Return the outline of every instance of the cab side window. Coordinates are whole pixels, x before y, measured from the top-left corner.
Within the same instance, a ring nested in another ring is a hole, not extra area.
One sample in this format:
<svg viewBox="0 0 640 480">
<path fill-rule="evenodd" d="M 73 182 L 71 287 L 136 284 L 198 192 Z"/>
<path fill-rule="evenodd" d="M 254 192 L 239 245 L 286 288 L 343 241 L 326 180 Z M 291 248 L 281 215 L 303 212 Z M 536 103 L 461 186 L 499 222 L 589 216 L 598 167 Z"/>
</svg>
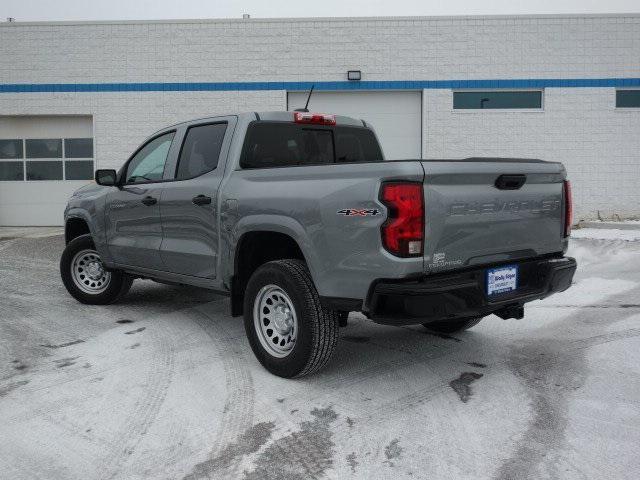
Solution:
<svg viewBox="0 0 640 480">
<path fill-rule="evenodd" d="M 162 180 L 164 169 L 168 154 L 175 132 L 169 132 L 151 140 L 138 151 L 128 164 L 125 179 L 127 184 L 154 182 Z"/>
<path fill-rule="evenodd" d="M 190 127 L 187 131 L 181 150 L 175 177 L 177 180 L 181 180 L 193 178 L 214 170 L 217 166 L 227 126 L 226 122 L 225 123 L 202 125 Z"/>
</svg>

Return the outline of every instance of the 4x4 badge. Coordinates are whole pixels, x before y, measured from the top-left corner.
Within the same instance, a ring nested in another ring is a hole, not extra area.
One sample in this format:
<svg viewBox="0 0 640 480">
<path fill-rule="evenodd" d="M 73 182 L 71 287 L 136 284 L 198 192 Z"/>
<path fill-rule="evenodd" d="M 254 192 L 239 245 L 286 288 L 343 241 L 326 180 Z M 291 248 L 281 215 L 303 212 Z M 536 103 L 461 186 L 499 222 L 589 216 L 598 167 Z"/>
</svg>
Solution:
<svg viewBox="0 0 640 480">
<path fill-rule="evenodd" d="M 337 212 L 338 215 L 351 216 L 375 216 L 380 214 L 380 211 L 377 209 L 359 209 L 350 208 L 346 209 L 342 209 Z"/>
</svg>

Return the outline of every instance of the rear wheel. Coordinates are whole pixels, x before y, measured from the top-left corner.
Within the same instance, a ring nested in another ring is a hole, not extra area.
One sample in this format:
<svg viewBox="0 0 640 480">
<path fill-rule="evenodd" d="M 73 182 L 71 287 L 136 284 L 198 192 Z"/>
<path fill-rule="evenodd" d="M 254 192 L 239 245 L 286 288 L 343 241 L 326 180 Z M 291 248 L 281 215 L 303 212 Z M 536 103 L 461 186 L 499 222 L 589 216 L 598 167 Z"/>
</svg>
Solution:
<svg viewBox="0 0 640 480">
<path fill-rule="evenodd" d="M 104 267 L 101 257 L 97 251 L 90 235 L 83 235 L 74 239 L 66 246 L 60 261 L 60 270 L 63 283 L 70 294 L 81 303 L 99 305 L 112 303 L 128 292 L 133 281 L 132 277 L 118 271 L 107 271 Z"/>
<path fill-rule="evenodd" d="M 244 300 L 244 325 L 252 350 L 262 365 L 273 374 L 287 378 L 304 376 L 315 372 L 323 367 L 329 360 L 337 344 L 338 332 L 338 316 L 336 312 L 324 309 L 321 304 L 317 292 L 305 263 L 299 260 L 279 260 L 266 263 L 257 269 L 251 277 L 246 288 Z"/>
<path fill-rule="evenodd" d="M 468 317 L 468 318 L 440 321 L 428 323 L 424 323 L 423 326 L 429 330 L 435 332 L 448 334 L 463 331 L 471 328 L 479 323 L 483 317 Z"/>
</svg>

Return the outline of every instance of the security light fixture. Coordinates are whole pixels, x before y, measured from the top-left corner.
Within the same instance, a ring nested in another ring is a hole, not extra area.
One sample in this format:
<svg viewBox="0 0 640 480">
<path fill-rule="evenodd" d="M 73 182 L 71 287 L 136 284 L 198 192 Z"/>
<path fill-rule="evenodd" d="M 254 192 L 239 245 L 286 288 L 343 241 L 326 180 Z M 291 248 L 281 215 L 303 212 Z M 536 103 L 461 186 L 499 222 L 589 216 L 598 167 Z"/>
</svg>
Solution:
<svg viewBox="0 0 640 480">
<path fill-rule="evenodd" d="M 360 81 L 362 76 L 361 71 L 359 70 L 349 70 L 347 73 L 347 79 L 350 81 Z"/>
</svg>

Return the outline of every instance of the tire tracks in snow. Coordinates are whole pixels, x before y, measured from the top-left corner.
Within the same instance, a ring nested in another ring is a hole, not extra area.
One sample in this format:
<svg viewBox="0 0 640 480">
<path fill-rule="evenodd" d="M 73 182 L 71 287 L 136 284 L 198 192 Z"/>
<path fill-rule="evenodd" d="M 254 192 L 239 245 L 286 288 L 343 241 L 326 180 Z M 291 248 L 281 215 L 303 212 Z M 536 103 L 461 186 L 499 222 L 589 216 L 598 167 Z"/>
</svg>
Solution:
<svg viewBox="0 0 640 480">
<path fill-rule="evenodd" d="M 244 356 L 237 345 L 237 339 L 231 336 L 219 319 L 212 318 L 200 307 L 195 307 L 191 310 L 194 315 L 190 319 L 200 326 L 211 339 L 219 352 L 224 372 L 226 396 L 222 416 L 220 420 L 215 442 L 208 455 L 208 459 L 214 459 L 219 457 L 227 446 L 239 440 L 252 427 L 254 408 L 254 398 L 253 379 L 249 370 Z M 225 467 L 223 472 L 213 469 L 216 463 L 204 461 L 196 465 L 191 473 L 185 476 L 185 480 L 220 478 L 223 473 L 225 478 L 239 478 L 240 458 Z"/>
<path fill-rule="evenodd" d="M 584 386 L 588 374 L 587 353 L 590 348 L 612 342 L 640 336 L 640 328 L 633 328 L 601 334 L 603 326 L 601 322 L 587 322 L 585 318 L 599 315 L 598 309 L 582 309 L 567 317 L 543 328 L 544 336 L 523 341 L 512 348 L 506 364 L 528 389 L 533 413 L 532 418 L 526 430 L 517 444 L 514 452 L 498 469 L 495 476 L 496 480 L 509 480 L 531 478 L 563 478 L 567 472 L 558 471 L 563 449 L 566 445 L 565 432 L 568 424 L 569 404 L 572 393 Z M 623 303 L 640 295 L 640 287 L 606 298 L 608 303 Z M 638 314 L 635 309 L 620 310 L 620 315 L 607 326 L 611 326 Z M 578 337 L 564 338 L 572 331 L 587 334 Z"/>
<path fill-rule="evenodd" d="M 120 422 L 121 426 L 110 442 L 117 444 L 118 448 L 111 451 L 103 461 L 101 471 L 105 472 L 102 478 L 111 479 L 116 478 L 126 466 L 127 461 L 141 441 L 157 417 L 166 396 L 173 377 L 175 365 L 175 349 L 174 340 L 177 332 L 174 326 L 164 321 L 166 328 L 160 329 L 156 328 L 150 329 L 149 334 L 152 338 L 152 343 L 158 347 L 154 351 L 153 367 L 148 374 L 149 382 L 145 390 L 145 395 L 137 399 L 135 406 Z"/>
</svg>

